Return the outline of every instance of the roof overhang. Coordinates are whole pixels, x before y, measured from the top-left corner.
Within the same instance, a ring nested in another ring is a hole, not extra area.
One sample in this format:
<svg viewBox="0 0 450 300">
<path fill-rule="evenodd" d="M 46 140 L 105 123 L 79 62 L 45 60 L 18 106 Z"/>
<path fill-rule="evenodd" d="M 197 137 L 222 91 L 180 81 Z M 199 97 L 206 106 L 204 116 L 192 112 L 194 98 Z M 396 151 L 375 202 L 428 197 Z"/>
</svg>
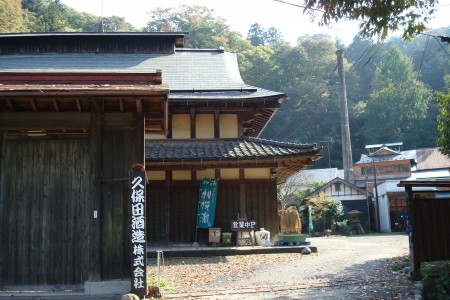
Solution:
<svg viewBox="0 0 450 300">
<path fill-rule="evenodd" d="M 168 100 L 169 86 L 161 83 L 161 70 L 154 73 L 74 73 L 61 72 L 43 73 L 0 72 L 0 115 L 4 129 L 14 132 L 21 128 L 21 119 L 26 120 L 24 113 L 32 113 L 39 114 L 39 119 L 50 119 L 55 117 L 51 114 L 92 112 L 94 106 L 99 107 L 102 113 L 143 113 L 146 121 L 146 132 L 166 133 L 167 129 Z M 18 119 L 20 113 L 22 118 Z"/>
<path fill-rule="evenodd" d="M 172 140 L 146 140 L 146 168 L 149 170 L 198 170 L 228 168 L 271 168 L 276 174 L 278 181 L 284 180 L 292 174 L 313 164 L 323 156 L 319 153 L 321 149 L 312 144 L 308 145 L 291 144 L 264 140 L 244 137 L 236 139 Z"/>
</svg>

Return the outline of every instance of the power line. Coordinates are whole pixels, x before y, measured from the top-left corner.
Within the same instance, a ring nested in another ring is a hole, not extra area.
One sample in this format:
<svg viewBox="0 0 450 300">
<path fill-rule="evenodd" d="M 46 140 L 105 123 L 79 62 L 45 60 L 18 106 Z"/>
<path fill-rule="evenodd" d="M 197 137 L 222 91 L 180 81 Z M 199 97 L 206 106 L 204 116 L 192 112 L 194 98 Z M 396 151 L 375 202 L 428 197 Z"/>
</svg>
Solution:
<svg viewBox="0 0 450 300">
<path fill-rule="evenodd" d="M 308 7 L 306 6 L 293 3 L 284 1 L 282 0 L 275 0 L 273 1 L 277 2 L 293 6 L 302 8 L 305 10 L 303 11 L 310 10 L 316 11 L 324 13 L 325 11 L 323 10 L 310 7 Z"/>
</svg>

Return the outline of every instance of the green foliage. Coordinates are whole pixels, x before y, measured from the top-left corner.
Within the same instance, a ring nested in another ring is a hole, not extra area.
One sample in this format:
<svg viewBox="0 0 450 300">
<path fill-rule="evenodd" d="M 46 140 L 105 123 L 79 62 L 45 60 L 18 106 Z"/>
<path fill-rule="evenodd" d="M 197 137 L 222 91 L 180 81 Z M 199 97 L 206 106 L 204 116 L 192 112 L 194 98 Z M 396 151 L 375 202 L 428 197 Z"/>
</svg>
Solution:
<svg viewBox="0 0 450 300">
<path fill-rule="evenodd" d="M 325 6 L 325 20 L 332 20 L 346 15 L 361 16 L 372 14 L 367 20 L 366 35 L 358 35 L 344 52 L 350 125 L 354 161 L 358 160 L 366 144 L 394 141 L 403 141 L 407 149 L 436 146 L 439 134 L 439 146 L 449 153 L 450 147 L 450 132 L 448 94 L 443 78 L 450 73 L 447 45 L 441 43 L 436 39 L 424 35 L 416 37 L 408 44 L 401 37 L 378 43 L 366 37 L 386 33 L 385 29 L 415 19 L 407 25 L 414 29 L 420 16 L 406 16 L 405 7 L 411 7 L 409 14 L 428 9 L 432 1 L 419 2 L 415 0 L 399 3 L 383 4 L 383 12 L 379 3 L 358 7 L 365 1 L 345 2 L 319 0 L 307 2 L 309 6 Z M 237 53 L 242 77 L 247 84 L 286 93 L 288 97 L 262 133 L 262 138 L 301 143 L 319 143 L 334 140 L 324 152 L 324 159 L 318 161 L 314 167 L 328 167 L 328 149 L 330 153 L 331 167 L 342 167 L 342 150 L 340 136 L 340 123 L 338 83 L 336 68 L 336 42 L 325 35 L 302 36 L 298 38 L 298 45 L 292 46 L 283 42 L 281 31 L 275 28 L 264 29 L 257 23 L 253 24 L 248 35 L 249 40 L 245 39 L 212 10 L 201 6 L 181 6 L 180 8 L 157 9 L 151 12 L 148 27 L 139 30 L 154 31 L 173 31 L 190 32 L 186 37 L 186 47 L 211 48 L 223 47 L 228 51 Z M 100 30 L 100 17 L 85 13 L 80 13 L 57 0 L 21 0 L 0 0 L 0 30 L 4 32 L 85 31 L 94 32 Z M 121 17 L 103 18 L 104 31 L 137 31 Z M 450 27 L 433 31 L 435 35 L 450 36 Z M 440 92 L 436 95 L 437 101 L 430 102 L 431 94 L 429 89 Z M 383 28 L 370 21 L 376 16 L 378 22 L 384 22 Z M 424 20 L 430 15 L 424 14 Z"/>
<path fill-rule="evenodd" d="M 326 194 L 320 193 L 309 200 L 312 205 L 312 218 L 314 227 L 316 231 L 322 231 L 326 229 L 331 229 L 333 232 L 336 225 L 344 220 L 344 209 L 340 201 L 332 198 Z"/>
<path fill-rule="evenodd" d="M 393 46 L 385 53 L 382 61 L 375 70 L 374 84 L 374 88 L 373 92 L 365 110 L 366 117 L 366 123 L 363 129 L 367 138 L 369 143 L 377 143 L 381 141 L 387 141 L 395 137 L 399 140 L 403 141 L 408 135 L 415 134 L 414 129 L 415 122 L 425 118 L 431 96 L 431 92 L 427 89 L 423 83 L 418 80 L 418 74 L 414 71 L 412 63 L 410 59 L 400 51 L 398 47 Z"/>
<path fill-rule="evenodd" d="M 25 30 L 25 26 L 23 25 L 23 21 L 22 16 L 23 18 L 24 12 L 22 8 L 20 0 L 0 0 L 0 32 L 6 33 L 11 32 L 20 32 Z"/>
<path fill-rule="evenodd" d="M 441 152 L 447 155 L 450 155 L 450 88 L 449 88 L 446 93 L 436 92 L 436 99 L 439 106 L 440 112 L 438 118 L 438 130 L 439 132 L 438 145 L 440 148 Z M 447 84 L 450 86 L 450 74 L 446 78 Z"/>
<path fill-rule="evenodd" d="M 251 24 L 250 30 L 248 31 L 247 38 L 253 46 L 261 46 L 259 45 L 273 46 L 280 45 L 284 43 L 282 33 L 277 29 L 273 27 L 270 28 L 266 31 L 263 27 L 262 29 L 258 23 Z"/>
<path fill-rule="evenodd" d="M 406 40 L 412 38 L 414 34 L 424 31 L 426 22 L 430 20 L 434 10 L 435 0 L 386 1 L 357 0 L 351 1 L 329 0 L 304 0 L 305 11 L 313 16 L 318 11 L 322 11 L 320 24 L 330 24 L 334 21 L 347 20 L 356 20 L 361 22 L 360 25 L 361 34 L 368 37 L 377 36 L 382 39 L 386 38 L 390 31 L 403 30 L 403 36 Z"/>
<path fill-rule="evenodd" d="M 284 46 L 278 47 L 271 59 L 276 67 L 274 75 L 272 79 L 275 90 L 286 92 L 289 96 L 264 132 L 263 137 L 269 139 L 276 139 L 303 143 L 316 142 L 318 137 L 324 140 L 334 137 L 339 137 L 340 129 L 334 125 L 339 118 L 338 102 L 331 88 L 337 80 L 337 73 L 330 72 L 336 65 L 335 45 L 331 40 L 323 39 L 307 38 L 295 47 Z"/>
<path fill-rule="evenodd" d="M 422 263 L 420 270 L 421 270 L 421 278 L 423 282 L 424 286 L 424 299 L 449 299 L 450 295 L 450 261 L 436 261 L 432 262 L 428 262 Z"/>
<path fill-rule="evenodd" d="M 273 86 L 273 78 L 276 71 L 276 66 L 273 61 L 272 57 L 275 52 L 273 49 L 267 46 L 260 45 L 256 47 L 250 47 L 238 54 L 239 64 L 240 70 L 244 81 L 256 86 L 268 89 L 270 89 L 275 86 Z"/>
<path fill-rule="evenodd" d="M 401 259 L 396 259 L 392 265 L 391 266 L 391 270 L 395 272 L 397 272 L 401 271 L 407 267 L 409 267 L 410 263 L 408 258 L 405 258 Z"/>
<path fill-rule="evenodd" d="M 213 10 L 207 8 L 202 6 L 191 6 L 183 5 L 178 9 L 171 8 L 165 9 L 158 8 L 150 12 L 150 20 L 145 29 L 147 31 L 169 31 L 190 32 L 186 37 L 185 46 L 192 48 L 216 48 L 223 47 L 229 51 L 240 51 L 245 49 L 248 45 L 242 38 L 239 33 L 232 31 L 224 19 L 215 15 Z"/>
<path fill-rule="evenodd" d="M 305 189 L 297 191 L 296 195 L 298 198 L 302 200 L 308 195 L 315 190 L 316 190 L 323 186 L 326 183 L 320 182 L 309 182 L 307 185 L 307 189 Z"/>
<path fill-rule="evenodd" d="M 32 32 L 98 32 L 103 31 L 107 32 L 128 31 L 137 31 L 134 27 L 123 18 L 114 16 L 103 18 L 103 26 L 101 26 L 101 18 L 87 13 L 79 12 L 72 8 L 65 5 L 60 0 L 22 0 L 23 17 L 22 22 L 24 30 Z"/>
<path fill-rule="evenodd" d="M 342 235 L 349 235 L 351 231 L 351 227 L 348 223 L 348 220 L 342 220 L 344 221 L 336 222 L 336 227 L 338 228 L 338 232 Z"/>
<path fill-rule="evenodd" d="M 110 16 L 112 17 L 107 17 L 103 18 L 103 31 L 106 32 L 129 32 L 136 31 L 136 30 L 130 23 L 126 22 L 124 18 L 119 17 L 115 16 Z"/>
<path fill-rule="evenodd" d="M 173 290 L 175 286 L 176 285 L 172 282 L 161 277 L 160 278 L 160 287 L 165 290 L 164 291 L 168 292 Z M 149 286 L 153 286 L 157 287 L 158 285 L 157 278 L 158 280 L 157 276 L 153 276 L 149 275 L 147 276 L 148 284 Z"/>
</svg>

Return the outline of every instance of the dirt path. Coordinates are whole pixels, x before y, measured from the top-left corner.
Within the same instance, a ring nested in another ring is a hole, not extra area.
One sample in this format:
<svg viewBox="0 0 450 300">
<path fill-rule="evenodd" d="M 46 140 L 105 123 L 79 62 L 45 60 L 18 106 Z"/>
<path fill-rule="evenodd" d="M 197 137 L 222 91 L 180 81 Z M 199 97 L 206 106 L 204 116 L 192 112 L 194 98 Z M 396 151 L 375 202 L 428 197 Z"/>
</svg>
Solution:
<svg viewBox="0 0 450 300">
<path fill-rule="evenodd" d="M 178 288 L 164 293 L 166 298 L 217 299 L 388 299 L 413 299 L 411 292 L 414 284 L 409 281 L 406 274 L 394 270 L 403 267 L 402 260 L 408 252 L 408 237 L 404 235 L 368 235 L 366 236 L 315 238 L 308 239 L 318 248 L 318 254 L 302 255 L 298 254 L 264 255 L 188 259 L 168 261 L 163 272 L 163 277 L 179 283 Z"/>
</svg>

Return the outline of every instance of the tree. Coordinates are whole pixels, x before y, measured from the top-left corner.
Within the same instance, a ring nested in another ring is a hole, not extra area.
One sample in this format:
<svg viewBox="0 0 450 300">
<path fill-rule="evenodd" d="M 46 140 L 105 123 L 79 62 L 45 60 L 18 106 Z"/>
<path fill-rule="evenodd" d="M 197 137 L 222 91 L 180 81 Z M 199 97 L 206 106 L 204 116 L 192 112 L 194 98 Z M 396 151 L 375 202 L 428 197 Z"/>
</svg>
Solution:
<svg viewBox="0 0 450 300">
<path fill-rule="evenodd" d="M 267 46 L 260 45 L 255 47 L 250 47 L 238 54 L 239 62 L 239 66 L 244 82 L 260 87 L 268 89 L 277 89 L 273 82 L 275 69 L 276 67 L 272 60 L 272 56 L 275 52 L 273 49 Z"/>
<path fill-rule="evenodd" d="M 275 27 L 270 27 L 267 31 L 263 28 L 257 23 L 253 23 L 248 31 L 247 38 L 253 46 L 265 45 L 268 46 L 276 46 L 284 43 L 283 36 L 281 32 Z"/>
<path fill-rule="evenodd" d="M 427 89 L 423 83 L 418 80 L 418 73 L 414 71 L 412 63 L 410 59 L 400 51 L 399 47 L 393 46 L 384 54 L 382 62 L 377 66 L 374 82 L 374 89 L 365 111 L 366 123 L 363 128 L 368 143 L 378 143 L 395 140 L 403 141 L 411 135 L 415 135 L 415 130 L 417 122 L 425 118 L 431 96 L 431 92 Z M 411 148 L 415 145 L 409 145 Z M 413 136 L 410 140 L 414 140 Z"/>
<path fill-rule="evenodd" d="M 407 39 L 411 38 L 414 34 L 419 33 L 425 30 L 425 25 L 431 18 L 434 12 L 434 5 L 438 2 L 434 0 L 387 1 L 373 0 L 356 0 L 352 1 L 330 0 L 304 0 L 303 11 L 312 16 L 320 10 L 321 16 L 319 24 L 329 25 L 332 21 L 349 20 L 354 20 L 361 21 L 360 28 L 361 34 L 369 37 L 378 36 L 382 39 L 386 38 L 389 32 L 401 29 L 403 30 L 403 37 Z"/>
<path fill-rule="evenodd" d="M 312 182 L 307 183 L 307 188 L 303 188 L 303 183 L 308 181 L 308 175 L 304 172 L 300 172 L 288 178 L 283 182 L 278 185 L 277 194 L 278 201 L 281 205 L 281 209 L 285 209 L 291 206 L 296 206 L 298 210 L 306 196 L 313 191 L 321 187 L 324 183 Z"/>
<path fill-rule="evenodd" d="M 333 232 L 336 224 L 344 219 L 344 209 L 340 201 L 330 197 L 330 195 L 324 193 L 320 193 L 310 199 L 309 202 L 312 206 L 312 217 L 315 230 L 320 229 L 324 230 L 327 229 L 331 229 Z"/>
<path fill-rule="evenodd" d="M 272 56 L 271 60 L 275 67 L 272 77 L 273 89 L 286 92 L 289 96 L 262 134 L 262 138 L 301 143 L 310 143 L 332 139 L 340 142 L 339 109 L 338 93 L 334 92 L 333 87 L 337 81 L 337 74 L 334 70 L 336 65 L 336 48 L 334 42 L 328 39 L 305 38 L 301 40 L 300 44 L 295 47 L 284 45 L 278 48 Z M 340 161 L 339 147 L 334 147 L 332 155 Z M 316 164 L 323 167 L 328 166 L 328 161 L 322 160 Z"/>
<path fill-rule="evenodd" d="M 446 81 L 448 88 L 447 93 L 439 92 L 436 93 L 436 97 L 439 107 L 440 113 L 438 117 L 438 129 L 439 133 L 438 144 L 441 152 L 448 156 L 450 155 L 450 75 L 446 75 Z"/>
<path fill-rule="evenodd" d="M 114 16 L 110 16 L 112 17 L 104 17 L 102 21 L 103 25 L 103 31 L 108 32 L 129 32 L 137 30 L 129 23 L 125 21 L 125 18 Z"/>
<path fill-rule="evenodd" d="M 22 17 L 24 13 L 20 0 L 0 0 L 0 32 L 6 33 L 11 32 L 20 32 L 25 30 L 25 26 L 24 26 Z"/>
<path fill-rule="evenodd" d="M 214 11 L 202 6 L 189 6 L 183 5 L 178 9 L 171 8 L 165 9 L 158 8 L 150 12 L 150 20 L 144 30 L 151 31 L 172 31 L 189 32 L 185 40 L 185 46 L 193 48 L 215 48 L 224 47 L 226 50 L 238 52 L 246 48 L 247 45 L 238 32 L 233 32 L 223 18 L 215 16 Z"/>
<path fill-rule="evenodd" d="M 270 27 L 264 34 L 265 44 L 271 46 L 276 46 L 280 45 L 284 43 L 284 39 L 282 33 L 278 29 L 274 27 Z"/>
<path fill-rule="evenodd" d="M 257 23 L 253 23 L 250 28 L 247 35 L 247 39 L 251 42 L 251 45 L 256 46 L 263 45 L 265 44 L 264 33 L 264 29 Z"/>
</svg>

